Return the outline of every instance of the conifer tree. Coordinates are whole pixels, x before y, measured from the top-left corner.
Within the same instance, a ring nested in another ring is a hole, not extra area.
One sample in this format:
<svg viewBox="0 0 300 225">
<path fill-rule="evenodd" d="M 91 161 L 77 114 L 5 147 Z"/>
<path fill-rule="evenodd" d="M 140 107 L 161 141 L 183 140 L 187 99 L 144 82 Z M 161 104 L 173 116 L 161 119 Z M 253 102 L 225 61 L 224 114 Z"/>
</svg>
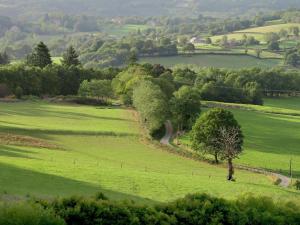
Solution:
<svg viewBox="0 0 300 225">
<path fill-rule="evenodd" d="M 52 64 L 52 62 L 50 52 L 47 46 L 42 42 L 40 42 L 34 49 L 32 53 L 31 54 L 27 56 L 27 64 L 34 66 L 36 66 L 42 68 L 46 67 L 48 65 Z"/>
<path fill-rule="evenodd" d="M 0 65 L 5 65 L 10 63 L 9 57 L 8 56 L 6 52 L 1 53 L 3 54 L 0 53 Z"/>
<path fill-rule="evenodd" d="M 72 65 L 76 66 L 80 65 L 79 57 L 76 51 L 73 46 L 70 46 L 66 51 L 64 55 L 63 54 L 62 64 L 68 66 L 72 66 Z"/>
</svg>

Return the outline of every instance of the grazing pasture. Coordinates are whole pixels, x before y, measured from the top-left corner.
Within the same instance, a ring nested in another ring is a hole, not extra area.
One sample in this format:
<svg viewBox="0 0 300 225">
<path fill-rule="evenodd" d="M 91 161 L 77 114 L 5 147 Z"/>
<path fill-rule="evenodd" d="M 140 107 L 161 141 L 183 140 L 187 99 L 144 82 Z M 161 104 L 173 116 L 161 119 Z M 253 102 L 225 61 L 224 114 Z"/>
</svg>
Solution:
<svg viewBox="0 0 300 225">
<path fill-rule="evenodd" d="M 155 201 L 168 201 L 183 196 L 188 193 L 204 192 L 230 199 L 249 192 L 259 195 L 269 195 L 281 199 L 300 200 L 300 194 L 292 190 L 287 190 L 274 185 L 271 177 L 238 170 L 236 172 L 237 182 L 226 182 L 227 169 L 221 166 L 219 167 L 202 162 L 187 159 L 163 150 L 159 147 L 153 145 L 141 138 L 139 125 L 136 121 L 134 112 L 126 109 L 116 108 L 109 108 L 50 103 L 42 101 L 36 102 L 0 103 L 0 193 L 5 196 L 16 196 L 35 195 L 44 197 L 61 196 L 67 196 L 75 194 L 91 195 L 101 191 L 114 199 L 133 199 L 144 202 Z M 251 160 L 250 155 L 245 155 L 242 160 Z M 254 134 L 247 131 L 248 136 Z M 260 144 L 263 140 L 258 139 Z"/>
<path fill-rule="evenodd" d="M 159 57 L 149 57 L 141 58 L 140 61 L 142 63 L 161 64 L 167 67 L 172 67 L 179 64 L 192 65 L 196 65 L 202 67 L 207 67 L 228 68 L 232 69 L 249 68 L 253 67 L 268 68 L 275 67 L 281 63 L 281 60 L 277 59 L 258 59 L 254 57 L 250 56 L 242 55 L 233 55 L 227 54 L 229 55 L 205 54 L 201 54 L 203 55 L 181 56 Z"/>
</svg>

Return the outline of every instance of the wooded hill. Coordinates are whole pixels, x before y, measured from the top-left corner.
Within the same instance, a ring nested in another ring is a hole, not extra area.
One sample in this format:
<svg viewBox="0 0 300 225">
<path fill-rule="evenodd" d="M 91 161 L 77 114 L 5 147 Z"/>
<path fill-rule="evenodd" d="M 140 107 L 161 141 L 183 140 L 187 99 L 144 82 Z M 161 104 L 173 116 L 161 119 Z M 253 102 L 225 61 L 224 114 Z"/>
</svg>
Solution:
<svg viewBox="0 0 300 225">
<path fill-rule="evenodd" d="M 209 14 L 230 15 L 246 15 L 244 13 L 255 14 L 259 11 L 282 10 L 290 8 L 300 7 L 300 2 L 297 0 L 266 0 L 262 1 L 258 0 L 242 0 L 238 1 L 234 0 L 163 0 L 165 1 L 155 0 L 150 1 L 146 0 L 128 0 L 125 2 L 122 0 L 85 0 L 84 3 L 80 0 L 54 0 L 50 1 L 46 0 L 0 0 L 0 14 L 9 16 L 32 17 L 38 16 L 50 12 L 62 12 L 70 14 L 85 14 L 109 17 L 122 16 L 147 16 L 170 15 L 184 15 L 188 14 L 193 15 L 197 15 L 201 13 Z"/>
</svg>

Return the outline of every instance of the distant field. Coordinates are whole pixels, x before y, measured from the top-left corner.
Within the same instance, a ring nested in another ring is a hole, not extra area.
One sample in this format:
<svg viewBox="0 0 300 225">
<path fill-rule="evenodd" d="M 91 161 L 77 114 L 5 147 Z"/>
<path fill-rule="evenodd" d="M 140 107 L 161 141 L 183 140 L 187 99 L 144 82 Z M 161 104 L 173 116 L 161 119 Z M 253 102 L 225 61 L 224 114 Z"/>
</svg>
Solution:
<svg viewBox="0 0 300 225">
<path fill-rule="evenodd" d="M 104 31 L 105 32 L 111 35 L 119 35 L 123 36 L 128 34 L 130 33 L 137 32 L 138 30 L 142 31 L 147 29 L 151 27 L 150 26 L 144 25 L 124 25 L 116 26 L 118 25 L 114 25 L 110 27 L 106 27 Z"/>
<path fill-rule="evenodd" d="M 262 42 L 265 41 L 265 34 L 259 33 L 240 32 L 235 32 L 237 33 L 232 33 L 224 35 L 220 35 L 214 36 L 211 37 L 212 42 L 216 42 L 217 40 L 221 40 L 223 36 L 227 36 L 229 38 L 227 39 L 232 39 L 239 40 L 243 39 L 245 33 L 248 36 L 252 36 L 256 39 Z"/>
<path fill-rule="evenodd" d="M 254 28 L 247 29 L 239 31 L 234 32 L 237 33 L 263 33 L 278 32 L 282 29 L 286 29 L 287 30 L 291 27 L 296 26 L 300 28 L 300 24 L 298 23 L 288 23 L 286 24 L 279 24 L 267 26 L 258 27 Z"/>
<path fill-rule="evenodd" d="M 53 63 L 56 64 L 60 65 L 61 63 L 62 57 L 51 57 Z M 22 63 L 25 61 L 23 60 L 13 60 L 12 59 L 11 64 L 17 64 Z"/>
<path fill-rule="evenodd" d="M 251 28 L 243 30 L 237 31 L 233 33 L 226 35 L 229 39 L 232 39 L 241 40 L 245 34 L 248 36 L 252 36 L 256 38 L 258 40 L 263 42 L 264 40 L 265 42 L 265 34 L 267 33 L 274 32 L 278 32 L 282 29 L 286 29 L 287 31 L 290 27 L 294 26 L 298 26 L 300 29 L 300 24 L 296 23 L 289 23 L 285 24 L 278 24 L 266 26 Z M 211 37 L 211 38 L 213 42 L 217 41 L 217 40 L 222 38 L 225 35 L 218 35 Z"/>
<path fill-rule="evenodd" d="M 92 195 L 100 190 L 113 199 L 133 199 L 141 201 L 166 201 L 180 197 L 188 193 L 205 192 L 228 198 L 233 198 L 244 193 L 252 192 L 258 195 L 268 195 L 279 199 L 300 201 L 300 194 L 294 191 L 280 188 L 274 185 L 272 180 L 265 176 L 237 170 L 236 172 L 237 182 L 226 182 L 226 169 L 188 159 L 163 151 L 140 140 L 139 129 L 132 112 L 124 109 L 113 109 L 97 107 L 57 104 L 42 102 L 26 102 L 22 103 L 0 103 L 0 193 L 8 195 L 66 196 L 74 194 Z"/>
<path fill-rule="evenodd" d="M 61 57 L 52 57 L 52 61 L 55 65 L 56 64 L 60 65 L 61 64 L 61 60 L 64 58 Z"/>
<path fill-rule="evenodd" d="M 230 109 L 234 114 L 241 125 L 246 138 L 245 139 L 245 149 L 244 153 L 239 160 L 237 160 L 238 163 L 280 171 L 285 174 L 288 174 L 290 159 L 292 159 L 294 176 L 300 177 L 300 151 L 299 147 L 300 139 L 300 98 L 284 98 L 280 99 L 265 99 L 265 106 L 244 106 L 257 111 L 251 111 L 243 109 Z M 184 137 L 182 142 L 189 144 L 189 137 Z M 236 108 L 237 104 L 232 104 Z"/>
<path fill-rule="evenodd" d="M 230 68 L 235 69 L 248 67 L 252 67 L 269 68 L 274 67 L 280 65 L 281 60 L 273 59 L 258 59 L 250 56 L 242 55 L 216 55 L 202 54 L 204 55 L 183 56 L 161 57 L 146 57 L 141 59 L 140 62 L 145 63 L 145 62 L 153 64 L 161 64 L 168 67 L 172 67 L 178 64 L 195 65 L 202 67 Z"/>
</svg>

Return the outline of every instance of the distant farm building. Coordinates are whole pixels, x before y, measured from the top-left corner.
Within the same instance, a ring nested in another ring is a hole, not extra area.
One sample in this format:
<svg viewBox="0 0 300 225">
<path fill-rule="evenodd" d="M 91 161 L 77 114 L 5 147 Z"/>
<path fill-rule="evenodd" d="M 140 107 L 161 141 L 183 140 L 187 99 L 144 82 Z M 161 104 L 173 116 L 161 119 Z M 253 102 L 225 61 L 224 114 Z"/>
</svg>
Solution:
<svg viewBox="0 0 300 225">
<path fill-rule="evenodd" d="M 191 38 L 189 42 L 193 44 L 202 44 L 206 43 L 206 40 L 202 38 L 198 37 L 194 37 L 192 38 Z"/>
</svg>

